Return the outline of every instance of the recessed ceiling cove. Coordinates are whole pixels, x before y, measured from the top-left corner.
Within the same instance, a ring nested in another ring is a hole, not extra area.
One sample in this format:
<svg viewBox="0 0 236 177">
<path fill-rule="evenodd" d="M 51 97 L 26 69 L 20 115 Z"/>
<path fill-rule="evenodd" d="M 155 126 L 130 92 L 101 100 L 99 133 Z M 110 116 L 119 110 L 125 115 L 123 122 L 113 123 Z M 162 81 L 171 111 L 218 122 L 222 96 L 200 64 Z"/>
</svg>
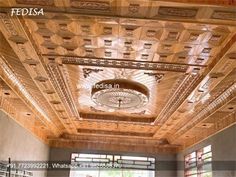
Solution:
<svg viewBox="0 0 236 177">
<path fill-rule="evenodd" d="M 134 81 L 125 79 L 112 79 L 108 80 L 104 80 L 97 83 L 96 83 L 92 89 L 92 98 L 95 103 L 101 106 L 108 107 L 110 111 L 114 111 L 114 109 L 136 109 L 144 106 L 147 104 L 149 97 L 149 92 L 146 86 Z"/>
</svg>

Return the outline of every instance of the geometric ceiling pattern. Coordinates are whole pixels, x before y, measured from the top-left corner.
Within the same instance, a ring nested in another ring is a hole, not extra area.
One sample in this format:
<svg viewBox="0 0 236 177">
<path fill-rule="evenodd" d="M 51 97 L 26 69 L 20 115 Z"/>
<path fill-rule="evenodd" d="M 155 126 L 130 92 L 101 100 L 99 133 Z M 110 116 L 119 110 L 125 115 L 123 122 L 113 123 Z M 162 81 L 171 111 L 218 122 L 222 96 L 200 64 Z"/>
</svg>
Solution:
<svg viewBox="0 0 236 177">
<path fill-rule="evenodd" d="M 177 0 L 169 2 L 159 1 L 103 0 L 99 1 L 81 0 L 42 1 L 36 0 L 25 1 L 19 0 L 9 0 L 2 3 L 3 11 L 0 15 L 0 37 L 1 43 L 0 47 L 1 109 L 7 113 L 20 124 L 51 146 L 62 147 L 73 147 L 94 150 L 127 151 L 146 152 L 147 146 L 150 153 L 161 152 L 176 152 L 194 144 L 211 135 L 235 123 L 236 99 L 236 26 L 234 7 L 234 2 L 220 0 L 216 7 L 213 1 L 205 1 L 203 5 L 199 5 L 197 1 L 186 2 Z M 135 107 L 131 109 L 111 109 L 98 104 L 92 97 L 92 89 L 97 83 L 111 79 L 126 80 L 138 83 L 148 89 L 148 102 L 141 107 Z M 23 7 L 27 6 L 44 7 L 44 16 L 11 17 L 9 7 Z"/>
</svg>

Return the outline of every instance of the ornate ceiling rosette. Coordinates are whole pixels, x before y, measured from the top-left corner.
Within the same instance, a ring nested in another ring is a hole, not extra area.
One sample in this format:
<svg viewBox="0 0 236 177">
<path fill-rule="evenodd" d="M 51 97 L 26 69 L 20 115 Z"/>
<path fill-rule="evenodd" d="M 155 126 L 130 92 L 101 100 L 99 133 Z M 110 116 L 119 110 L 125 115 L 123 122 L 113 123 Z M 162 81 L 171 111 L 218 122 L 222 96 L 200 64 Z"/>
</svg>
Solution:
<svg viewBox="0 0 236 177">
<path fill-rule="evenodd" d="M 92 98 L 93 101 L 100 106 L 113 109 L 136 109 L 144 106 L 148 103 L 149 97 L 149 91 L 147 87 L 137 82 L 131 80 L 125 79 L 111 79 L 107 80 L 104 80 L 99 82 L 94 85 L 91 92 Z"/>
</svg>

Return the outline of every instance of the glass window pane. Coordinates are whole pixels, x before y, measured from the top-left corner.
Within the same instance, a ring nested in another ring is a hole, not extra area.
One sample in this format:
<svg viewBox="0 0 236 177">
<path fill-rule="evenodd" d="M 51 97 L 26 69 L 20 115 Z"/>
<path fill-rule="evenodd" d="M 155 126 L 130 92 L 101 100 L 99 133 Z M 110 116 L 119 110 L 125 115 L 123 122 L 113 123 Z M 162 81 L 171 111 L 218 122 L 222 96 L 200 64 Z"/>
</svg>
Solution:
<svg viewBox="0 0 236 177">
<path fill-rule="evenodd" d="M 204 147 L 203 150 L 204 153 L 212 151 L 211 150 L 211 145 Z"/>
<path fill-rule="evenodd" d="M 147 159 L 147 157 L 141 157 L 127 156 L 122 156 L 121 155 L 122 159 L 131 160 L 141 160 L 146 161 Z"/>
<path fill-rule="evenodd" d="M 87 168 L 88 169 L 71 169 L 70 172 L 70 177 L 155 177 L 155 171 L 154 173 L 155 165 L 155 158 L 148 157 L 126 156 L 115 155 L 93 154 L 85 154 L 73 153 L 71 156 L 71 162 L 74 164 L 79 164 L 83 166 L 84 163 Z M 116 169 L 111 167 L 115 167 L 118 162 L 119 164 L 117 167 L 122 169 Z M 87 167 L 92 167 L 90 166 L 96 167 L 94 169 L 90 169 Z M 140 169 L 141 170 L 136 170 L 136 169 Z M 146 169 L 150 169 L 151 170 L 146 170 Z"/>
<path fill-rule="evenodd" d="M 209 145 L 207 146 L 189 154 L 185 156 L 185 177 L 212 177 L 212 163 L 211 165 L 212 158 L 211 145 Z"/>
</svg>

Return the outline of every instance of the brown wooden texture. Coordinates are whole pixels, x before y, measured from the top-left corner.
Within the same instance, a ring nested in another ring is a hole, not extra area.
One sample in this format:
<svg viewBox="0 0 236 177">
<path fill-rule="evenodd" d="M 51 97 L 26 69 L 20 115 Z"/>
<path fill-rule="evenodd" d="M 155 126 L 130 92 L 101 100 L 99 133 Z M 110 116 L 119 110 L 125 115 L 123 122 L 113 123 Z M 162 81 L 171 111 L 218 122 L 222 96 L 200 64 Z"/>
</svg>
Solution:
<svg viewBox="0 0 236 177">
<path fill-rule="evenodd" d="M 44 141 L 54 147 L 78 147 L 82 149 L 95 150 L 146 152 L 147 146 L 149 152 L 157 153 L 173 153 L 192 145 L 226 128 L 235 123 L 236 100 L 236 18 L 234 10 L 235 1 L 197 1 L 193 0 L 153 1 L 110 0 L 94 1 L 85 0 L 81 1 L 68 0 L 54 1 L 35 1 L 9 0 L 1 4 L 4 10 L 0 14 L 0 70 L 1 108 L 20 124 Z M 94 102 L 91 98 L 91 89 L 96 83 L 110 79 L 128 79 L 139 83 L 148 88 L 149 102 L 143 107 L 124 110 L 120 109 L 109 109 Z M 9 12 L 11 6 L 36 6 L 45 8 L 45 15 L 36 17 L 10 17 Z"/>
</svg>

